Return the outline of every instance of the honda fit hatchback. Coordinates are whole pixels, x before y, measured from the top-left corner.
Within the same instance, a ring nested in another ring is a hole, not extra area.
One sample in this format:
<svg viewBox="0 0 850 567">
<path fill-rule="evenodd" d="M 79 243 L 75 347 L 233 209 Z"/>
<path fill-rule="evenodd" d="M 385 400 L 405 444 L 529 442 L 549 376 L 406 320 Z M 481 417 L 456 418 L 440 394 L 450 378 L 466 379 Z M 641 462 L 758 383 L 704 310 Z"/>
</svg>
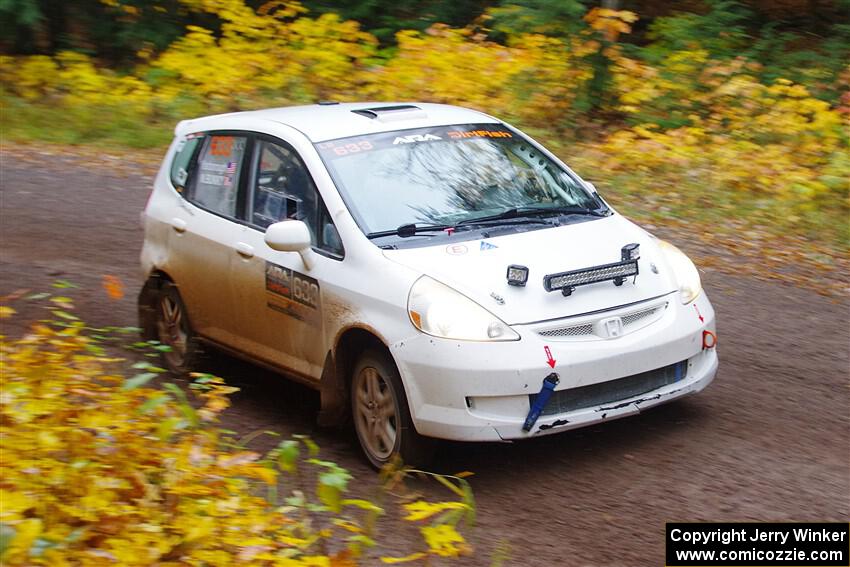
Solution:
<svg viewBox="0 0 850 567">
<path fill-rule="evenodd" d="M 145 236 L 141 259 L 146 281 L 140 295 L 140 317 L 145 334 L 171 347 L 163 356 L 171 372 L 188 373 L 203 345 L 211 345 L 274 370 L 321 391 L 320 423 L 351 421 L 368 462 L 377 467 L 397 456 L 410 463 L 424 459 L 434 438 L 468 441 L 509 441 L 550 434 L 629 415 L 704 389 L 717 372 L 715 315 L 693 263 L 673 245 L 656 238 L 617 213 L 594 189 L 549 151 L 511 125 L 479 112 L 441 104 L 323 104 L 212 116 L 179 122 L 143 215 Z"/>
</svg>

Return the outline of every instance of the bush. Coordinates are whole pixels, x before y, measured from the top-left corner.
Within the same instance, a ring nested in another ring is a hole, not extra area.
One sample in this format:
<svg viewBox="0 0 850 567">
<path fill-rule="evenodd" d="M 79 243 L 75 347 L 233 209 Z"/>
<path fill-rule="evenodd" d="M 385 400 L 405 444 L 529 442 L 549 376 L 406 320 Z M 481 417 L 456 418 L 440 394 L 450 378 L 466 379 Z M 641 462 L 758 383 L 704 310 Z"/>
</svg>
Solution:
<svg viewBox="0 0 850 567">
<path fill-rule="evenodd" d="M 53 321 L 34 324 L 23 338 L 2 341 L 2 391 L 0 409 L 3 460 L 0 478 L 0 558 L 4 565 L 178 564 L 203 565 L 356 565 L 366 549 L 375 544 L 375 522 L 384 510 L 372 502 L 345 496 L 351 475 L 336 464 L 319 459 L 317 446 L 306 437 L 286 440 L 265 456 L 241 447 L 218 426 L 219 415 L 228 407 L 228 395 L 235 390 L 211 375 L 197 375 L 192 387 L 197 401 L 191 403 L 182 389 L 166 381 L 163 390 L 144 386 L 162 371 L 145 359 L 131 366 L 139 373 L 127 379 L 117 370 L 120 360 L 107 355 L 100 338 L 73 315 L 68 298 L 52 297 Z M 457 501 L 431 503 L 419 500 L 405 504 L 405 520 L 421 524 L 423 543 L 400 558 L 383 558 L 388 562 L 410 561 L 435 555 L 454 558 L 471 550 L 455 527 L 472 516 L 472 497 L 467 483 L 459 478 L 438 477 L 459 496 Z M 14 310 L 0 306 L 0 316 L 9 316 Z M 397 481 L 404 471 L 390 475 Z"/>
<path fill-rule="evenodd" d="M 437 24 L 424 31 L 399 31 L 395 48 L 380 51 L 375 37 L 331 13 L 311 19 L 297 2 L 271 2 L 254 11 L 242 0 L 179 0 L 187 9 L 213 17 L 221 26 L 187 26 L 186 33 L 159 54 L 144 50 L 141 64 L 123 75 L 100 67 L 83 54 L 63 52 L 54 57 L 0 57 L 1 102 L 12 111 L 3 114 L 6 136 L 79 142 L 106 140 L 135 145 L 163 144 L 176 121 L 196 115 L 329 99 L 423 100 L 469 106 L 515 121 L 557 148 L 588 177 L 613 184 L 614 191 L 668 201 L 687 220 L 704 221 L 709 212 L 754 228 L 772 227 L 775 233 L 793 232 L 844 251 L 849 238 L 846 219 L 850 209 L 850 185 L 846 173 L 850 109 L 845 48 L 809 53 L 812 69 L 783 69 L 776 60 L 793 60 L 779 51 L 767 57 L 772 45 L 789 44 L 768 32 L 757 43 L 744 32 L 749 13 L 732 0 L 712 0 L 707 15 L 679 14 L 655 19 L 644 48 L 621 43 L 639 17 L 631 12 L 593 8 L 558 37 L 548 24 L 581 6 L 574 3 L 564 11 L 529 11 L 513 29 L 498 23 L 515 8 L 501 7 L 492 15 L 503 42 L 495 42 L 483 27 L 488 18 L 462 29 Z M 830 40 L 840 44 L 850 28 L 836 24 Z M 767 67 L 750 56 L 760 54 Z"/>
</svg>

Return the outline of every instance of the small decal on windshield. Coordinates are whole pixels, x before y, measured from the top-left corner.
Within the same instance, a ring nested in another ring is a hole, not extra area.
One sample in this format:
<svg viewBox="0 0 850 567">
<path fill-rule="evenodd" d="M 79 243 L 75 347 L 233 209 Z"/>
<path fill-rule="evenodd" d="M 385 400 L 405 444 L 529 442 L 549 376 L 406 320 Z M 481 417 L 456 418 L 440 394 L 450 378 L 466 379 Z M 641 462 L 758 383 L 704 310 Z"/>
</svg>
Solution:
<svg viewBox="0 0 850 567">
<path fill-rule="evenodd" d="M 448 136 L 453 139 L 466 138 L 480 138 L 484 137 L 495 138 L 512 138 L 513 136 L 510 132 L 498 130 L 486 130 L 464 131 L 454 131 L 447 131 Z"/>
<path fill-rule="evenodd" d="M 412 134 L 412 135 L 396 137 L 393 142 L 394 145 L 400 144 L 404 144 L 422 142 L 442 140 L 442 138 L 438 136 L 431 134 L 427 134 L 423 135 L 419 134 Z"/>
<path fill-rule="evenodd" d="M 480 246 L 480 251 L 495 249 L 499 247 L 497 246 L 485 241 L 481 241 Z"/>
</svg>

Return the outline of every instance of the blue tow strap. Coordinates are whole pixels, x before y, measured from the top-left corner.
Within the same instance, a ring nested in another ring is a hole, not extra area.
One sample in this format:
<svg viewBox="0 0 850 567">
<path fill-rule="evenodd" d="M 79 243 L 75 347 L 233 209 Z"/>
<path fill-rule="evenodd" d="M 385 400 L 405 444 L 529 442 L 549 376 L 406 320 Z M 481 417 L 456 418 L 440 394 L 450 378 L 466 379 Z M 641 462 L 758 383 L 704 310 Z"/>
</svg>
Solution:
<svg viewBox="0 0 850 567">
<path fill-rule="evenodd" d="M 522 428 L 526 432 L 530 431 L 536 422 L 550 398 L 554 389 L 559 383 L 559 378 L 558 374 L 553 372 L 548 375 L 543 381 L 541 390 L 534 399 L 529 412 Z"/>
</svg>

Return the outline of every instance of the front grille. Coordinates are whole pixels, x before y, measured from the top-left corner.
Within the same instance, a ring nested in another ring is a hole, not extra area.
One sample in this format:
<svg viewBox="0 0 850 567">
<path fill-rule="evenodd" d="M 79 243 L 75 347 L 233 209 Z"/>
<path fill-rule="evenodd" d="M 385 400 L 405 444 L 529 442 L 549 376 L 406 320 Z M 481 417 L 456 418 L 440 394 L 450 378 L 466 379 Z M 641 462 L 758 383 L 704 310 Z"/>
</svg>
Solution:
<svg viewBox="0 0 850 567">
<path fill-rule="evenodd" d="M 608 338 L 604 331 L 598 329 L 594 332 L 594 323 L 598 321 L 589 322 L 562 327 L 550 328 L 536 331 L 540 336 L 556 340 L 577 340 L 600 339 Z M 665 303 L 625 314 L 621 318 L 624 334 L 639 330 L 659 320 L 669 303 Z"/>
<path fill-rule="evenodd" d="M 664 306 L 657 306 L 652 308 L 631 313 L 622 317 L 622 323 L 624 327 L 629 327 L 659 312 Z"/>
<path fill-rule="evenodd" d="M 584 324 L 582 325 L 545 330 L 539 332 L 540 335 L 546 337 L 566 337 L 590 335 L 593 334 L 593 324 Z"/>
<path fill-rule="evenodd" d="M 541 415 L 553 415 L 628 399 L 660 388 L 684 379 L 687 373 L 687 360 L 646 372 L 618 379 L 586 386 L 562 390 L 553 392 Z M 536 394 L 528 396 L 532 405 L 536 397 Z"/>
</svg>

